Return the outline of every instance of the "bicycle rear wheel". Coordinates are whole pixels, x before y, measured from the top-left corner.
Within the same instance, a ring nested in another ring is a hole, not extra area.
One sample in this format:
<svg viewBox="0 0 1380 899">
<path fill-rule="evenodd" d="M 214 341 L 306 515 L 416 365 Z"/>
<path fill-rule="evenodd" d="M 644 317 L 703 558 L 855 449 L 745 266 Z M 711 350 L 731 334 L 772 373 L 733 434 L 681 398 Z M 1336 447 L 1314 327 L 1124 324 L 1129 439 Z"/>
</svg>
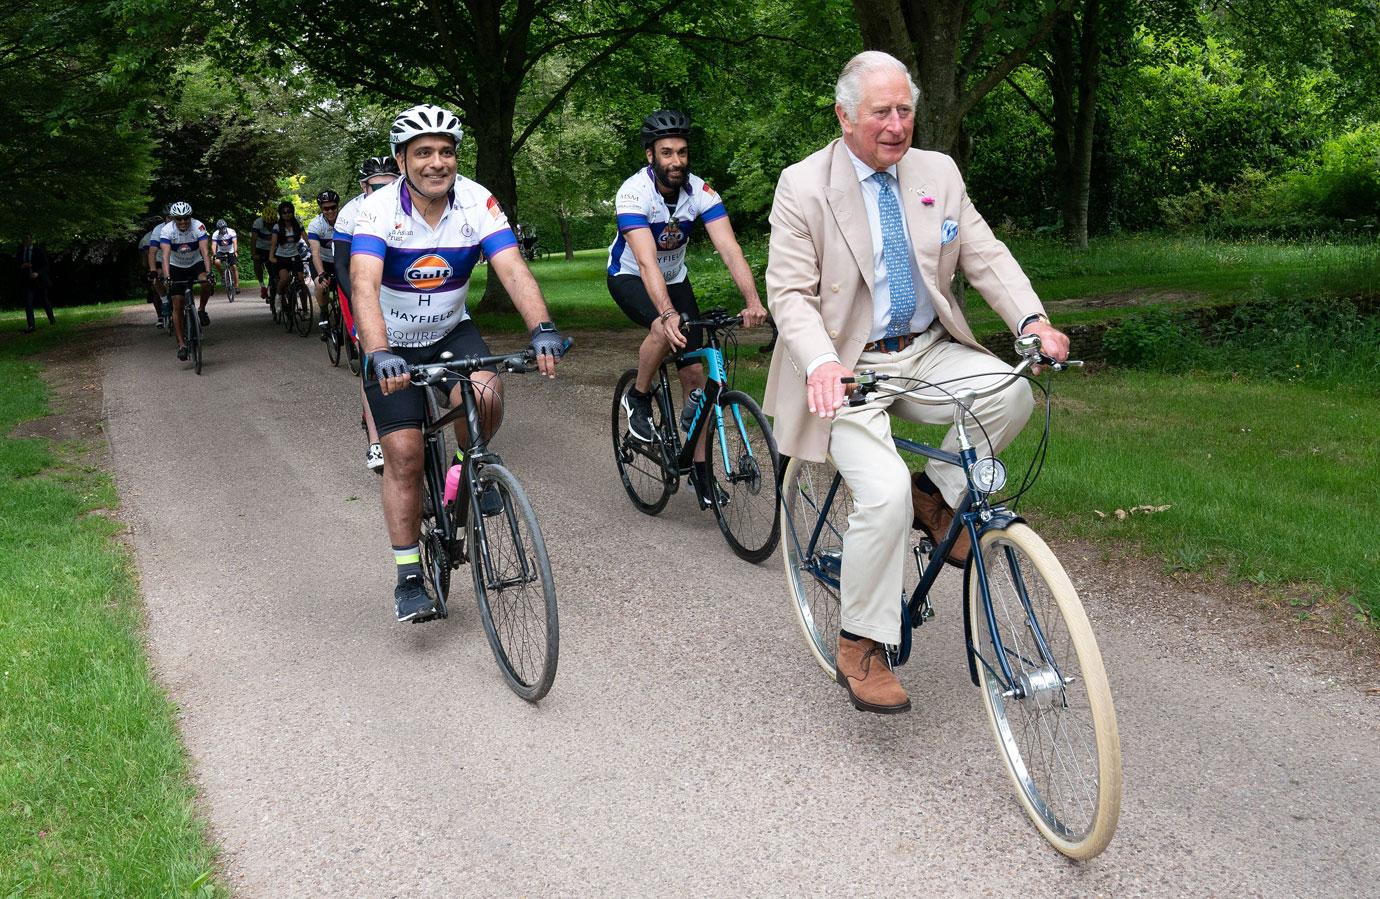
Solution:
<svg viewBox="0 0 1380 899">
<path fill-rule="evenodd" d="M 295 328 L 296 303 L 294 290 L 296 282 L 290 282 L 288 287 L 284 293 L 279 299 L 280 309 L 280 320 L 287 333 L 292 333 Z"/>
<path fill-rule="evenodd" d="M 342 319 L 338 303 L 331 303 L 327 319 L 327 337 L 326 344 L 328 356 L 333 367 L 338 366 L 341 354 L 343 338 L 342 329 Z"/>
<path fill-rule="evenodd" d="M 853 505 L 851 492 L 833 465 L 792 458 L 786 466 L 781 489 L 780 528 L 786 577 L 792 600 L 792 606 L 811 654 L 833 682 L 835 676 L 835 653 L 841 618 L 840 580 L 843 537 Z"/>
<path fill-rule="evenodd" d="M 720 529 L 735 554 L 752 563 L 762 562 L 775 549 L 780 537 L 779 500 L 779 456 L 769 423 L 756 402 L 748 395 L 739 391 L 728 391 L 720 396 L 722 427 L 710 432 L 708 458 L 713 480 L 723 491 L 729 502 L 713 506 Z"/>
<path fill-rule="evenodd" d="M 622 401 L 626 392 L 635 386 L 636 370 L 627 370 L 620 379 L 615 390 L 612 411 L 612 439 L 614 455 L 620 478 L 630 499 L 638 510 L 650 515 L 658 514 L 667 504 L 671 491 L 671 482 L 661 458 L 663 451 L 660 443 L 645 444 L 629 435 L 627 415 Z M 659 404 L 652 402 L 654 430 L 659 435 L 663 434 L 665 425 Z"/>
<path fill-rule="evenodd" d="M 304 338 L 309 335 L 315 322 L 312 312 L 313 306 L 311 294 L 303 283 L 294 281 L 295 292 L 294 296 L 295 306 L 294 315 L 295 319 L 294 323 L 297 333 Z"/>
<path fill-rule="evenodd" d="M 1104 851 L 1118 823 L 1122 776 L 1118 733 L 1110 690 L 1098 646 L 1081 603 L 1062 566 L 1043 540 L 1025 524 L 1018 523 L 982 534 L 979 545 L 987 577 L 993 618 L 1014 683 L 1003 678 L 977 575 L 970 561 L 966 601 L 975 666 L 983 699 L 1003 761 L 1025 811 L 1045 838 L 1062 854 L 1084 861 Z"/>
<path fill-rule="evenodd" d="M 549 691 L 557 671 L 559 632 L 555 587 L 550 564 L 535 512 L 516 477 L 500 464 L 489 464 L 478 471 L 479 495 L 471 498 L 467 538 L 472 577 L 485 634 L 506 681 L 517 694 L 529 702 L 537 702 Z M 487 517 L 479 512 L 479 497 L 487 490 L 496 489 L 502 500 L 502 510 Z"/>
</svg>

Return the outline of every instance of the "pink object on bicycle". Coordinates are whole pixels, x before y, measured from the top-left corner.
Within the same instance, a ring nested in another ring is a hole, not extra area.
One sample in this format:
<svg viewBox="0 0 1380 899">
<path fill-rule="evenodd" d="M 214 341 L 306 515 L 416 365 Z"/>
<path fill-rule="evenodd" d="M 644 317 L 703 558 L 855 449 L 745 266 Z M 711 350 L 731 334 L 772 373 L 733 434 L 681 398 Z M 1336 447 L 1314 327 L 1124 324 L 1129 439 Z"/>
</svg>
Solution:
<svg viewBox="0 0 1380 899">
<path fill-rule="evenodd" d="M 447 470 L 443 496 L 443 503 L 450 504 L 454 502 L 458 495 L 458 489 L 462 473 L 462 466 L 459 464 L 454 464 Z"/>
</svg>

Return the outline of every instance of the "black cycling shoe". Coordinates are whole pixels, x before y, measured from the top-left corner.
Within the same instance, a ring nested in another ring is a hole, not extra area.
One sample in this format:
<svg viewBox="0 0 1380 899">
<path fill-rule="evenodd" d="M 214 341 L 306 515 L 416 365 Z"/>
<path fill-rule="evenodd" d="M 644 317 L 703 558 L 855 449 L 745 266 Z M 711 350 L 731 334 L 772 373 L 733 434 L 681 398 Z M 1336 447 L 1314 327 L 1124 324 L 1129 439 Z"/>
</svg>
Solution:
<svg viewBox="0 0 1380 899">
<path fill-rule="evenodd" d="M 404 583 L 395 587 L 395 606 L 397 621 L 402 622 L 425 620 L 435 615 L 436 610 L 431 599 L 426 593 L 420 577 L 415 575 L 405 579 Z"/>
<path fill-rule="evenodd" d="M 702 488 L 697 479 L 692 476 L 691 480 L 694 485 L 699 506 L 701 510 L 709 509 L 714 503 L 707 491 Z M 711 480 L 714 496 L 720 509 L 730 504 L 730 498 L 726 491 L 716 482 Z"/>
<path fill-rule="evenodd" d="M 210 319 L 205 309 L 200 309 L 198 313 L 200 324 L 204 326 L 209 325 Z"/>
<path fill-rule="evenodd" d="M 480 511 L 486 517 L 491 517 L 503 511 L 503 500 L 500 492 L 496 484 L 489 484 L 482 492 L 480 498 Z"/>
<path fill-rule="evenodd" d="M 181 361 L 187 361 L 189 357 L 189 350 L 187 346 L 183 345 L 178 347 L 177 352 L 177 358 Z"/>
<path fill-rule="evenodd" d="M 651 396 L 644 394 L 635 394 L 633 389 L 629 389 L 622 397 L 622 405 L 628 419 L 628 431 L 633 438 L 646 443 L 656 442 L 656 435 L 652 415 Z"/>
<path fill-rule="evenodd" d="M 329 322 L 323 319 L 317 323 L 321 331 L 319 339 L 323 342 L 328 339 L 328 335 L 327 331 L 329 327 Z"/>
</svg>

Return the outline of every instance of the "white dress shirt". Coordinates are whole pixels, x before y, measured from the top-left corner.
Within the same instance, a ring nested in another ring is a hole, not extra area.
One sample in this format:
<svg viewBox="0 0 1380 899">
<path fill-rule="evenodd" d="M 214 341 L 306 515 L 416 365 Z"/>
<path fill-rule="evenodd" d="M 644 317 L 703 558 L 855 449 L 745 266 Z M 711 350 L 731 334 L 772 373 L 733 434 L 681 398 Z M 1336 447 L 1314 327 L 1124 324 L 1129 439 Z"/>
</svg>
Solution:
<svg viewBox="0 0 1380 899">
<path fill-rule="evenodd" d="M 867 214 L 873 252 L 874 277 L 872 294 L 873 304 L 873 318 L 868 340 L 872 342 L 883 338 L 891 321 L 891 303 L 890 286 L 884 254 L 884 244 L 881 228 L 879 204 L 880 186 L 871 178 L 877 171 L 862 161 L 844 144 L 857 176 Z M 896 166 L 892 165 L 885 170 L 898 206 L 901 216 L 916 297 L 915 310 L 910 321 L 910 333 L 921 333 L 928 329 L 935 319 L 934 307 L 923 281 L 906 223 Z M 826 353 L 811 361 L 807 367 L 807 378 L 821 363 L 840 361 L 836 353 Z"/>
</svg>

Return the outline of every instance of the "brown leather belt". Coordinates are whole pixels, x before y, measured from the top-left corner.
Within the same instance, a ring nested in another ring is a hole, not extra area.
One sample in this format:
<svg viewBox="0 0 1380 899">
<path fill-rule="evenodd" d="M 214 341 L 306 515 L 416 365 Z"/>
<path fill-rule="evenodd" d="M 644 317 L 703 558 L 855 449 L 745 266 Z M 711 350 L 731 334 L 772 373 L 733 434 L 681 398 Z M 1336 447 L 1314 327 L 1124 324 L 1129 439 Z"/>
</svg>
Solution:
<svg viewBox="0 0 1380 899">
<path fill-rule="evenodd" d="M 864 345 L 863 351 L 872 352 L 894 353 L 905 349 L 914 343 L 920 335 L 912 334 L 884 338 Z"/>
</svg>

